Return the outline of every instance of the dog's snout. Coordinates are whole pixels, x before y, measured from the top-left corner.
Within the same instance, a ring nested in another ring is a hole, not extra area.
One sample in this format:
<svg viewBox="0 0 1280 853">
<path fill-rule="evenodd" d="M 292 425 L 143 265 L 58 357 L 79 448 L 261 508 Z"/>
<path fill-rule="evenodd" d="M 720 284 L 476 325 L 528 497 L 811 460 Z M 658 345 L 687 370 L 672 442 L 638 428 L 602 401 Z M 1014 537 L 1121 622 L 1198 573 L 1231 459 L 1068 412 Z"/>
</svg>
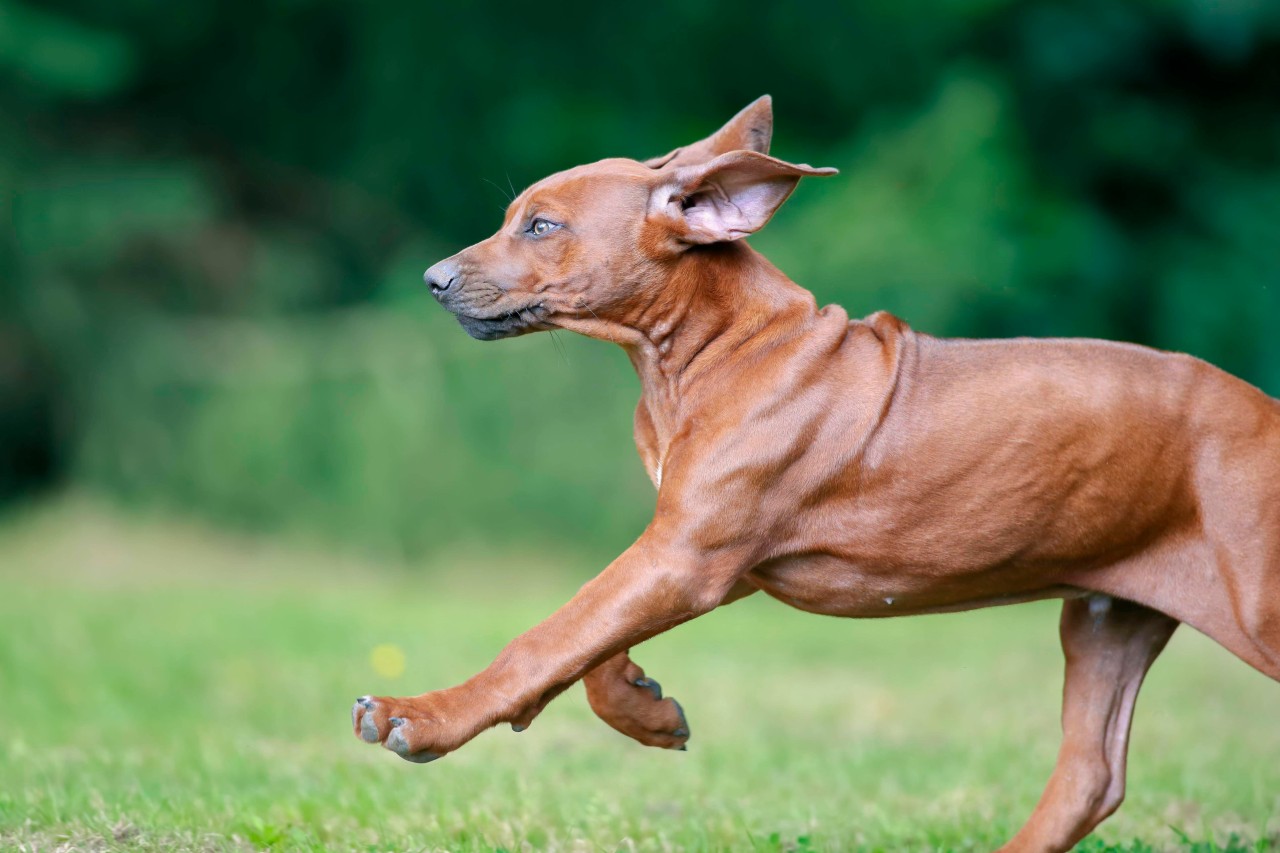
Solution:
<svg viewBox="0 0 1280 853">
<path fill-rule="evenodd" d="M 442 261 L 429 268 L 424 274 L 424 280 L 434 296 L 440 297 L 453 287 L 458 277 L 457 268 L 448 261 Z"/>
</svg>

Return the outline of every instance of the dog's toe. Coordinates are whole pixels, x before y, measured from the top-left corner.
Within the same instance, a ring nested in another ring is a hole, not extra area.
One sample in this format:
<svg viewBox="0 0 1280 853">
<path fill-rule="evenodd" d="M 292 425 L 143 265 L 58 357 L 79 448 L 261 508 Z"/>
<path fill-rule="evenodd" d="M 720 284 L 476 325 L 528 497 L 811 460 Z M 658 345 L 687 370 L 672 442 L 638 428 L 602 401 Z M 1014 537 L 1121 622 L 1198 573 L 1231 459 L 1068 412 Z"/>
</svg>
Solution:
<svg viewBox="0 0 1280 853">
<path fill-rule="evenodd" d="M 393 722 L 393 728 L 385 740 L 384 745 L 389 749 L 403 756 L 410 752 L 409 745 L 402 729 L 403 720 L 400 720 L 401 725 L 397 725 Z M 398 720 L 401 718 L 392 718 Z"/>
<path fill-rule="evenodd" d="M 385 740 L 384 745 L 405 760 L 415 763 L 426 763 L 436 760 L 440 755 L 427 751 L 413 752 L 405 734 L 407 730 L 406 721 L 402 718 L 391 718 L 392 729 Z"/>
<path fill-rule="evenodd" d="M 361 739 L 369 743 L 377 743 L 381 739 L 375 717 L 376 704 L 367 696 L 358 701 L 353 709 L 353 719 L 359 718 L 359 735 Z"/>
</svg>

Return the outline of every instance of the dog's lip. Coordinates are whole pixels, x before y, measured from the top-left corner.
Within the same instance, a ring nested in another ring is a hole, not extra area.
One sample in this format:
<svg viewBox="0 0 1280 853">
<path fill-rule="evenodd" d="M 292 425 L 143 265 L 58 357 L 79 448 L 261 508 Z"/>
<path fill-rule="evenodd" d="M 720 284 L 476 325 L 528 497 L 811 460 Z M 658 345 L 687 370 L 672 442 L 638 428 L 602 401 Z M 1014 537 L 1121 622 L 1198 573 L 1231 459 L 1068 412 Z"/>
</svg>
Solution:
<svg viewBox="0 0 1280 853">
<path fill-rule="evenodd" d="M 458 319 L 484 323 L 494 323 L 513 322 L 522 326 L 531 326 L 545 322 L 547 312 L 543 303 L 537 302 L 507 310 L 482 313 L 476 313 L 460 310 L 454 312 Z"/>
<path fill-rule="evenodd" d="M 542 303 L 534 303 L 529 305 L 502 312 L 495 312 L 484 315 L 473 314 L 461 311 L 454 312 L 457 319 L 471 337 L 483 340 L 493 340 L 518 335 L 535 329 L 552 328 L 545 318 L 546 311 Z"/>
</svg>

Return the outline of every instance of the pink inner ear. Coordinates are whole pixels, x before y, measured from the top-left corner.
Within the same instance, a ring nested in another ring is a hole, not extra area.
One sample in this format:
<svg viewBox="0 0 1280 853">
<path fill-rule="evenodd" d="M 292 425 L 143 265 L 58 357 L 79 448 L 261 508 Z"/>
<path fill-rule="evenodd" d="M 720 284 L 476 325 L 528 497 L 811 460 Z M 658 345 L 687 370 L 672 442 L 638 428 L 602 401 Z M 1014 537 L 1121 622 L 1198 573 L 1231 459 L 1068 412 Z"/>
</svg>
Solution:
<svg viewBox="0 0 1280 853">
<path fill-rule="evenodd" d="M 687 197 L 682 204 L 683 213 L 687 224 L 698 237 L 707 242 L 735 240 L 747 236 L 763 227 L 784 199 L 795 182 L 794 178 L 752 179 L 746 176 L 726 175 L 708 183 L 704 189 Z"/>
<path fill-rule="evenodd" d="M 791 193 L 802 176 L 835 174 L 835 169 L 817 169 L 801 164 L 791 164 L 754 151 L 738 150 L 722 155 L 703 165 L 677 169 L 673 181 L 659 188 L 659 206 L 668 210 L 677 204 L 684 229 L 681 239 L 689 243 L 708 243 L 735 240 L 761 229 Z"/>
</svg>

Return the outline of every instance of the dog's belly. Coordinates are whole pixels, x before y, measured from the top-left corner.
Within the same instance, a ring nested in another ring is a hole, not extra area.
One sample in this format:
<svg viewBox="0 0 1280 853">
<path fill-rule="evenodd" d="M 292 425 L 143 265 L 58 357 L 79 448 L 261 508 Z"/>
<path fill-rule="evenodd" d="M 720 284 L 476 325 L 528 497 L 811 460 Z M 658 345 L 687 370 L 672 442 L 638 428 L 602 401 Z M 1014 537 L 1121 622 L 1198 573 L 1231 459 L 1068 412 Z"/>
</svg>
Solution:
<svg viewBox="0 0 1280 853">
<path fill-rule="evenodd" d="M 881 617 L 965 610 L 1051 598 L 1079 597 L 1087 591 L 1060 582 L 1050 573 L 1004 567 L 956 574 L 940 569 L 921 568 L 888 570 L 872 568 L 829 555 L 805 555 L 771 560 L 755 568 L 744 580 L 774 598 L 801 610 L 826 615 L 849 617 Z"/>
</svg>

